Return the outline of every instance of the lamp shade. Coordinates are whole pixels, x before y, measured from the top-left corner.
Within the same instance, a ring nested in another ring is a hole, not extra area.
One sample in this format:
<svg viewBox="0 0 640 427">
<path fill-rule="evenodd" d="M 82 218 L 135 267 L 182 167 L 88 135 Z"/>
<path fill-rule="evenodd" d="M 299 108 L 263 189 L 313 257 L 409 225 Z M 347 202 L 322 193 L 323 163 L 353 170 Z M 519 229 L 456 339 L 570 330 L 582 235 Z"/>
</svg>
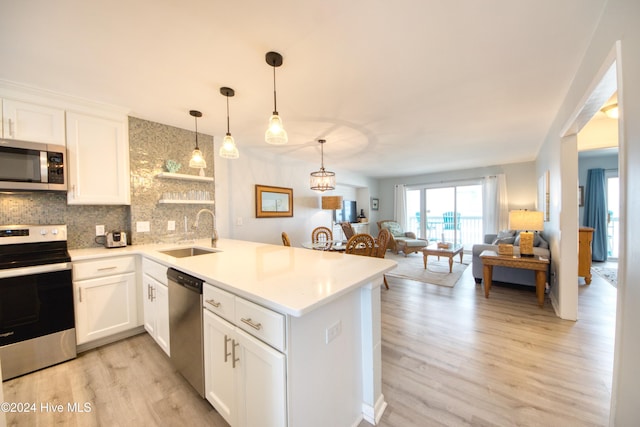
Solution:
<svg viewBox="0 0 640 427">
<path fill-rule="evenodd" d="M 512 230 L 539 231 L 544 231 L 544 223 L 543 212 L 539 211 L 515 210 L 509 212 L 509 228 Z"/>
<path fill-rule="evenodd" d="M 342 196 L 322 196 L 322 209 L 333 210 L 337 210 L 342 208 L 342 203 L 343 199 Z"/>
</svg>

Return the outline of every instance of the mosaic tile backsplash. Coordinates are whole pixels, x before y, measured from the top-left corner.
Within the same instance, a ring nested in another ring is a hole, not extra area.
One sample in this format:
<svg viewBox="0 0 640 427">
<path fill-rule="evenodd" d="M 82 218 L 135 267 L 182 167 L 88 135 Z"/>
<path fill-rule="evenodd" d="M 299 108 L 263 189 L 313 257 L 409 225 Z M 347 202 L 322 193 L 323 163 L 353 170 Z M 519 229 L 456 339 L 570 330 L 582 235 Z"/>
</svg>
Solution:
<svg viewBox="0 0 640 427">
<path fill-rule="evenodd" d="M 126 230 L 132 244 L 137 244 L 207 237 L 211 235 L 212 219 L 207 213 L 201 216 L 200 225 L 196 231 L 191 228 L 200 209 L 205 208 L 215 211 L 213 204 L 162 204 L 158 203 L 165 193 L 201 196 L 208 194 L 215 201 L 214 184 L 190 181 L 156 178 L 158 172 L 167 171 L 166 160 L 173 160 L 183 166 L 176 173 L 197 175 L 199 170 L 188 168 L 188 161 L 195 144 L 195 132 L 129 117 L 129 130 L 131 182 L 131 206 L 121 206 L 67 205 L 66 192 L 35 192 L 0 194 L 0 224 L 68 224 L 68 246 L 72 249 L 100 246 L 95 241 L 95 225 L 104 225 L 106 230 Z M 213 136 L 198 134 L 198 144 L 205 157 L 208 166 L 204 171 L 206 176 L 214 177 Z M 137 221 L 150 221 L 150 232 L 138 233 L 135 226 Z M 169 221 L 174 221 L 176 230 L 171 232 L 167 230 Z M 188 230 L 185 232 L 185 217 Z"/>
</svg>

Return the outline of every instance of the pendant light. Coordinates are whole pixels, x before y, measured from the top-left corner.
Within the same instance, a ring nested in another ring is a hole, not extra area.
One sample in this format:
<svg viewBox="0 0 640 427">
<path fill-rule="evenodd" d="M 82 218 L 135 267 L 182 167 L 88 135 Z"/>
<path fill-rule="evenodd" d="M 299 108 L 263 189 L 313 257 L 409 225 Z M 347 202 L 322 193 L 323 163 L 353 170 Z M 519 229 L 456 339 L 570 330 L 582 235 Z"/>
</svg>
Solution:
<svg viewBox="0 0 640 427">
<path fill-rule="evenodd" d="M 287 132 L 284 130 L 280 116 L 278 115 L 276 97 L 276 90 L 275 69 L 283 64 L 283 56 L 276 52 L 268 52 L 266 55 L 266 62 L 273 67 L 274 106 L 274 110 L 272 115 L 269 120 L 269 126 L 265 134 L 265 141 L 270 144 L 277 145 L 287 144 L 288 140 Z"/>
<path fill-rule="evenodd" d="M 313 172 L 310 175 L 310 189 L 317 191 L 322 192 L 330 190 L 334 190 L 336 185 L 335 173 L 330 171 L 326 171 L 324 167 L 323 158 L 323 145 L 327 142 L 323 139 L 317 140 L 321 145 L 321 167 L 319 171 Z"/>
<path fill-rule="evenodd" d="M 220 87 L 220 93 L 226 97 L 227 107 L 227 131 L 226 135 L 223 140 L 222 145 L 219 151 L 220 157 L 231 159 L 237 159 L 239 156 L 239 152 L 237 148 L 234 140 L 230 133 L 229 126 L 229 97 L 236 95 L 233 89 L 226 87 Z"/>
<path fill-rule="evenodd" d="M 194 110 L 190 110 L 189 114 L 195 118 L 195 130 L 196 134 L 195 136 L 196 144 L 195 148 L 192 153 L 192 156 L 189 162 L 189 166 L 192 168 L 197 168 L 201 169 L 206 168 L 206 162 L 201 151 L 199 149 L 198 142 L 197 119 L 198 117 L 202 117 L 202 112 Z"/>
</svg>

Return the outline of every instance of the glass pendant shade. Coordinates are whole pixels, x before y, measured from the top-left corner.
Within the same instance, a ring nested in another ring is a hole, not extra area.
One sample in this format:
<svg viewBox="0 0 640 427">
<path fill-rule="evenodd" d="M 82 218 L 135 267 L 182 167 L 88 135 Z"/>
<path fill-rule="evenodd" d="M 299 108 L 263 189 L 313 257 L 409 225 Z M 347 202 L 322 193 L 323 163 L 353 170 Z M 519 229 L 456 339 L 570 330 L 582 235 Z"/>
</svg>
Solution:
<svg viewBox="0 0 640 427">
<path fill-rule="evenodd" d="M 220 93 L 226 97 L 227 117 L 227 131 L 226 135 L 223 139 L 222 145 L 219 151 L 220 157 L 228 159 L 235 159 L 239 158 L 239 152 L 235 143 L 234 139 L 231 135 L 230 131 L 229 106 L 229 97 L 233 97 L 235 95 L 235 91 L 231 88 L 227 87 L 220 87 Z"/>
<path fill-rule="evenodd" d="M 202 153 L 199 149 L 198 142 L 197 117 L 202 117 L 202 112 L 195 110 L 190 110 L 189 112 L 192 117 L 193 115 L 195 122 L 195 148 L 192 153 L 191 158 L 189 162 L 189 167 L 202 169 L 207 167 L 206 162 Z"/>
<path fill-rule="evenodd" d="M 270 144 L 277 145 L 282 145 L 288 143 L 288 137 L 286 132 L 283 127 L 282 121 L 278 114 L 277 107 L 276 84 L 275 69 L 283 64 L 283 56 L 276 52 L 267 52 L 265 59 L 268 64 L 273 67 L 273 87 L 274 107 L 273 112 L 269 120 L 268 130 L 265 133 L 265 141 Z"/>
<path fill-rule="evenodd" d="M 239 152 L 235 144 L 233 137 L 228 133 L 223 140 L 222 145 L 219 151 L 219 155 L 224 158 L 231 159 L 235 159 L 239 158 Z"/>
<path fill-rule="evenodd" d="M 269 126 L 265 134 L 265 141 L 270 144 L 279 145 L 286 144 L 288 140 L 287 132 L 283 129 L 282 121 L 278 114 L 274 113 L 270 118 L 269 122 Z"/>
<path fill-rule="evenodd" d="M 203 156 L 201 151 L 197 148 L 193 150 L 191 158 L 189 162 L 189 167 L 194 168 L 205 168 L 207 167 L 206 162 Z"/>
</svg>

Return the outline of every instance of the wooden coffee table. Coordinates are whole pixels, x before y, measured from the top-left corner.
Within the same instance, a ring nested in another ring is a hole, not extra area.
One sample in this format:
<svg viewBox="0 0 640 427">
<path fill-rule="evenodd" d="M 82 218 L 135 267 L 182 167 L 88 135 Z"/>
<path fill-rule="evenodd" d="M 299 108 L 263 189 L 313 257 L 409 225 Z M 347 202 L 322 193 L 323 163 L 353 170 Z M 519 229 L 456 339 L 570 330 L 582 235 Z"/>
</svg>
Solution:
<svg viewBox="0 0 640 427">
<path fill-rule="evenodd" d="M 438 248 L 437 244 L 433 244 L 425 248 L 419 249 L 423 254 L 423 260 L 425 270 L 427 267 L 427 258 L 430 254 L 432 256 L 445 257 L 449 258 L 449 266 L 450 274 L 452 271 L 453 261 L 453 257 L 458 254 L 460 255 L 460 261 L 462 264 L 463 257 L 463 253 L 464 245 L 453 245 L 448 248 Z"/>
<path fill-rule="evenodd" d="M 536 280 L 536 294 L 539 306 L 543 307 L 544 303 L 544 299 L 546 276 L 549 264 L 549 259 L 538 257 L 540 256 L 526 257 L 522 257 L 518 254 L 511 256 L 502 256 L 493 251 L 484 250 L 480 255 L 482 261 L 483 267 L 484 285 L 485 297 L 488 298 L 492 283 L 492 272 L 494 266 L 498 266 L 514 268 L 525 269 L 534 271 Z"/>
</svg>

